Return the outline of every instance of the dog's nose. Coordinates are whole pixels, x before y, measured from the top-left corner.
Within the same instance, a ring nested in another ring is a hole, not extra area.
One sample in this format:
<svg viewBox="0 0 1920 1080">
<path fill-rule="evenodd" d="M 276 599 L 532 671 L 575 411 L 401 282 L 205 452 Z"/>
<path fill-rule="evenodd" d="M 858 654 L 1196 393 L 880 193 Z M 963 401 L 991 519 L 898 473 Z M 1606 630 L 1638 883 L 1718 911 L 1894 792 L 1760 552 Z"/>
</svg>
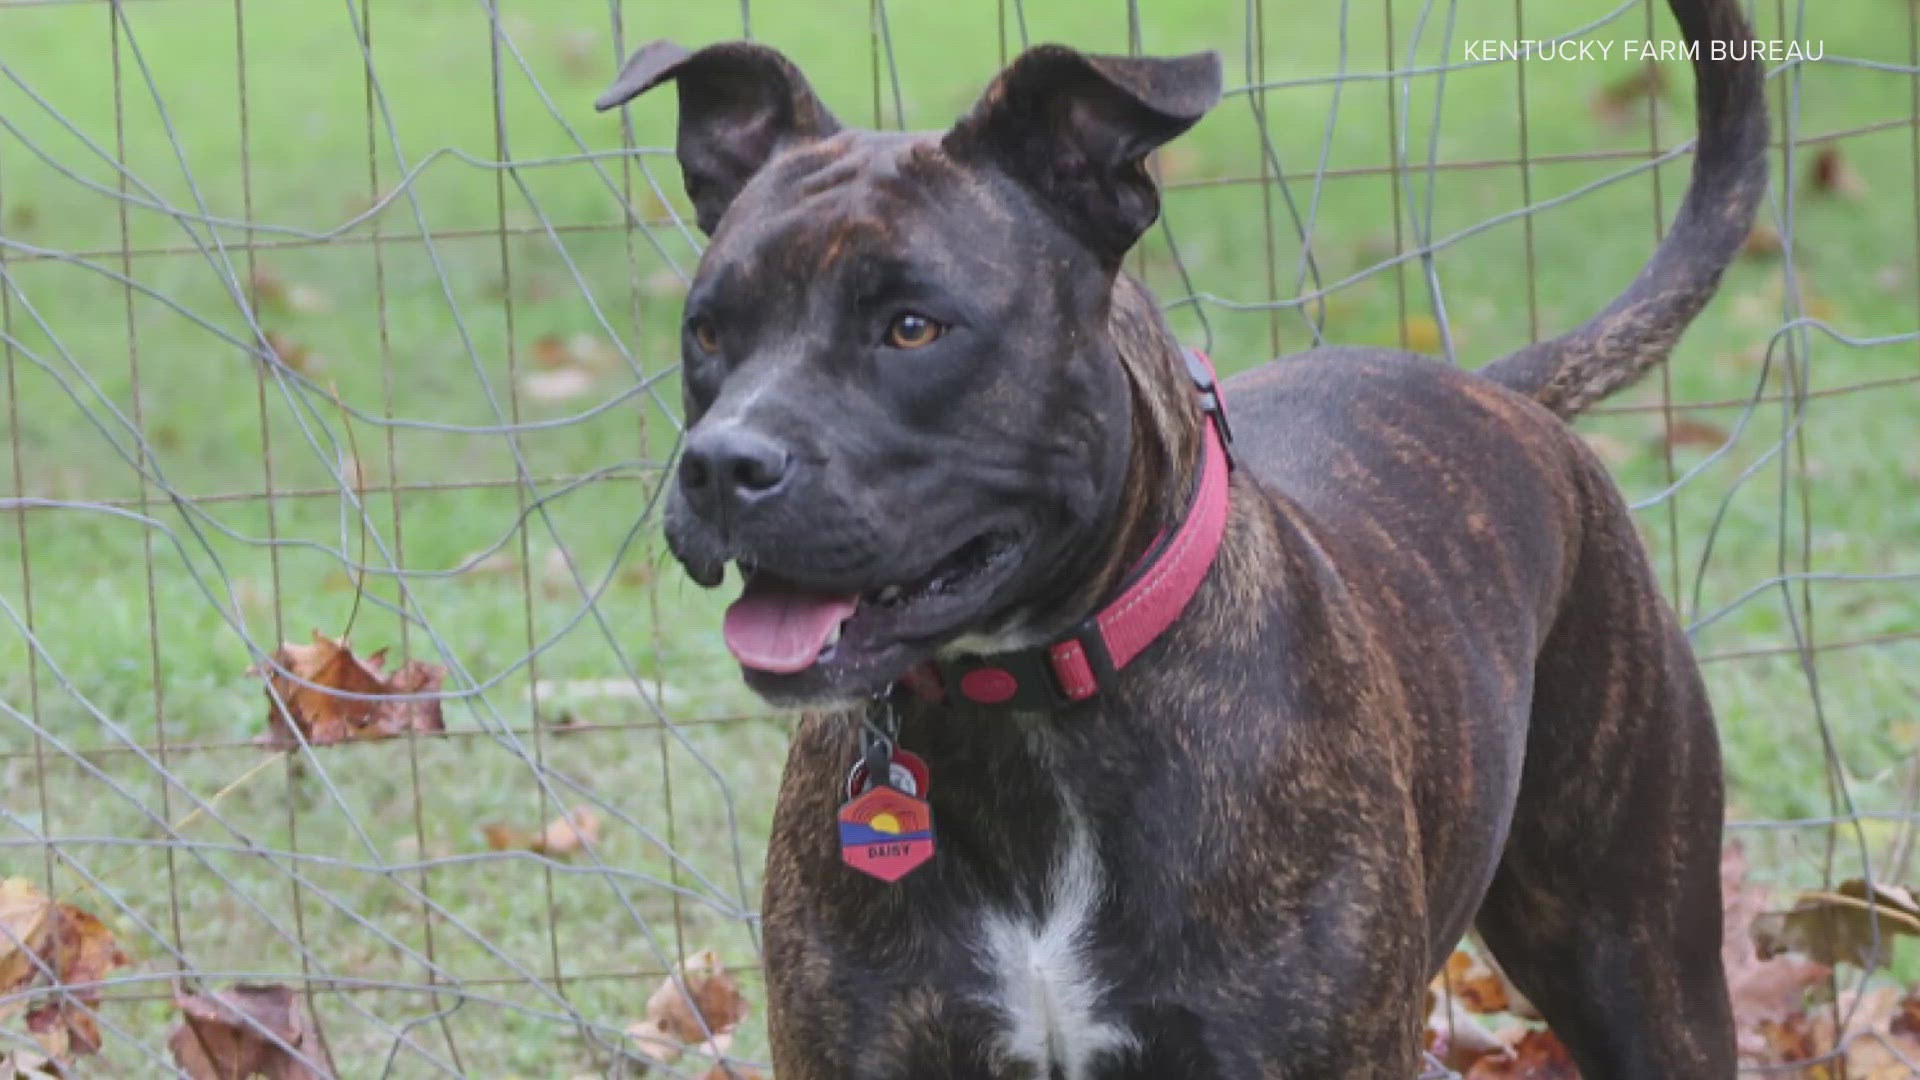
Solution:
<svg viewBox="0 0 1920 1080">
<path fill-rule="evenodd" d="M 779 491 L 788 475 L 791 459 L 789 452 L 775 440 L 742 427 L 730 426 L 690 435 L 679 468 L 679 481 L 686 498 L 702 513 L 735 510 L 765 499 Z"/>
</svg>

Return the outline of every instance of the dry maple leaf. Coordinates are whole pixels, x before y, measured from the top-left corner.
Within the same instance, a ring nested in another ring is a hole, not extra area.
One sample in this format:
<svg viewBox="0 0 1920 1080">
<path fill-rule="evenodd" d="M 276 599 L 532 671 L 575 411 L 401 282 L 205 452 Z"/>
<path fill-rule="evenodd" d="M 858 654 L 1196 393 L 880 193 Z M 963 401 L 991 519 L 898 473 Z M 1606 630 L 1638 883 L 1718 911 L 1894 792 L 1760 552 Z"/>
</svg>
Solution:
<svg viewBox="0 0 1920 1080">
<path fill-rule="evenodd" d="M 1769 259 L 1780 255 L 1783 250 L 1783 240 L 1777 229 L 1771 225 L 1763 222 L 1755 224 L 1741 250 L 1741 256 L 1748 259 L 1759 260 Z"/>
<path fill-rule="evenodd" d="M 1621 77 L 1603 87 L 1594 95 L 1592 106 L 1595 113 L 1603 121 L 1616 124 L 1628 121 L 1645 113 L 1633 109 L 1637 103 L 1669 96 L 1670 88 L 1664 69 L 1650 60 L 1644 66 Z"/>
<path fill-rule="evenodd" d="M 57 1060 L 44 1055 L 18 1048 L 10 1053 L 0 1054 L 0 1080 L 58 1080 L 67 1074 Z"/>
<path fill-rule="evenodd" d="M 1743 846 L 1736 842 L 1724 848 L 1721 866 L 1723 902 L 1723 962 L 1727 975 L 1741 1054 L 1748 1057 L 1765 1057 L 1770 1046 L 1763 1025 L 1778 1024 L 1801 1014 L 1806 990 L 1825 981 L 1832 969 L 1807 957 L 1793 954 L 1762 956 L 1756 948 L 1751 929 L 1755 919 L 1767 910 L 1771 902 L 1767 891 L 1746 881 L 1747 865 Z"/>
<path fill-rule="evenodd" d="M 581 849 L 584 844 L 600 845 L 600 816 L 589 807 L 576 807 L 570 818 L 565 813 L 549 822 L 539 837 L 534 838 L 531 850 L 546 855 L 569 855 Z"/>
<path fill-rule="evenodd" d="M 295 341 L 276 331 L 265 331 L 265 342 L 275 356 L 287 367 L 297 372 L 308 373 L 313 369 L 311 353 L 308 347 Z"/>
<path fill-rule="evenodd" d="M 669 976 L 648 999 L 645 1018 L 626 1029 L 644 1056 L 664 1065 L 670 1065 L 690 1046 L 713 1058 L 723 1057 L 741 1020 L 747 1015 L 748 1006 L 736 983 L 713 950 L 704 950 L 688 957 L 681 963 L 679 980 Z"/>
<path fill-rule="evenodd" d="M 580 850 L 584 844 L 600 845 L 601 839 L 601 820 L 597 812 L 588 807 L 575 807 L 570 816 L 564 813 L 550 822 L 538 834 L 510 825 L 496 823 L 483 825 L 482 830 L 489 848 L 495 851 L 521 849 L 552 856 L 568 856 Z"/>
<path fill-rule="evenodd" d="M 1864 179 L 1845 158 L 1838 144 L 1828 144 L 1816 155 L 1807 175 L 1807 185 L 1816 193 L 1833 195 L 1852 200 L 1861 199 L 1867 192 L 1867 186 Z"/>
<path fill-rule="evenodd" d="M 41 957 L 57 975 L 60 985 L 75 987 L 28 1012 L 26 1019 L 28 1027 L 54 1057 L 98 1053 L 103 1041 L 93 1010 L 102 997 L 97 984 L 113 969 L 131 963 L 106 925 L 94 916 L 68 903 L 55 904 L 48 920 L 48 940 Z"/>
<path fill-rule="evenodd" d="M 1875 882 L 1871 889 L 1863 879 L 1845 881 L 1834 890 L 1804 893 L 1789 912 L 1756 916 L 1752 930 L 1759 956 L 1768 957 L 1784 951 L 1799 951 L 1824 964 L 1844 962 L 1870 967 L 1890 958 L 1895 935 L 1920 936 L 1920 905 L 1910 891 L 1895 885 Z"/>
<path fill-rule="evenodd" d="M 290 749 L 300 744 L 294 729 L 311 745 L 322 746 L 341 742 L 390 738 L 408 731 L 435 732 L 445 730 L 438 698 L 396 698 L 392 695 L 436 693 L 442 688 L 445 668 L 413 659 L 389 675 L 384 670 L 384 648 L 363 660 L 354 655 L 345 640 L 335 641 L 315 631 L 313 645 L 284 644 L 274 655 L 272 666 L 255 665 L 249 673 L 266 676 L 269 732 L 261 741 L 273 749 Z M 289 679 L 283 670 L 305 681 Z M 368 697 L 350 697 L 330 690 Z"/>
<path fill-rule="evenodd" d="M 183 1020 L 172 1032 L 168 1045 L 178 1067 L 194 1080 L 240 1080 L 260 1074 L 270 1080 L 322 1080 L 324 1073 L 301 1059 L 319 1060 L 318 1044 L 295 991 L 285 985 L 239 983 L 211 996 L 176 992 L 175 1001 Z"/>
<path fill-rule="evenodd" d="M 1726 429 L 1704 421 L 1683 417 L 1674 420 L 1665 433 L 1667 444 L 1675 447 L 1690 446 L 1716 450 L 1725 444 L 1730 434 Z"/>
<path fill-rule="evenodd" d="M 47 897 L 29 880 L 17 877 L 0 880 L 0 995 L 11 994 L 34 981 L 40 971 L 33 959 L 44 952 L 48 932 L 47 921 L 52 909 Z M 25 1006 L 21 1001 L 0 1003 L 0 1019 Z"/>
<path fill-rule="evenodd" d="M 60 990 L 30 1008 L 25 1023 L 47 1052 L 57 1058 L 98 1052 L 103 1041 L 92 1009 L 100 1002 L 99 984 L 113 969 L 131 963 L 104 922 L 72 904 L 52 900 L 25 878 L 0 880 L 0 994 L 14 994 L 24 990 Z M 4 1008 L 10 1012 L 26 1003 L 17 1000 Z"/>
<path fill-rule="evenodd" d="M 1580 1075 L 1568 1051 L 1556 1036 L 1546 1030 L 1529 1030 L 1512 1046 L 1510 1054 L 1486 1056 L 1474 1063 L 1466 1074 L 1466 1080 L 1580 1080 Z"/>
<path fill-rule="evenodd" d="M 1461 1006 L 1470 1012 L 1483 1015 L 1508 1011 L 1509 1003 L 1504 980 L 1486 964 L 1466 950 L 1456 949 L 1450 956 L 1445 966 L 1445 986 L 1460 1002 Z"/>
</svg>

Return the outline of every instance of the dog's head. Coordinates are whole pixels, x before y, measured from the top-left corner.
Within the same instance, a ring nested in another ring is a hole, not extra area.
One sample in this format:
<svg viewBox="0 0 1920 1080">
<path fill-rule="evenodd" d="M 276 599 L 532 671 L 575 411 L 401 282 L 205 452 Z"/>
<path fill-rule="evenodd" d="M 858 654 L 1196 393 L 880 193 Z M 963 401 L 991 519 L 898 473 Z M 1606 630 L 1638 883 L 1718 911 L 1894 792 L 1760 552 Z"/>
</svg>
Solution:
<svg viewBox="0 0 1920 1080">
<path fill-rule="evenodd" d="M 687 437 L 665 510 L 668 545 L 698 583 L 716 587 L 729 560 L 740 564 L 746 589 L 726 615 L 725 637 L 755 691 L 781 705 L 852 699 L 876 692 L 943 648 L 986 650 L 1033 644 L 1095 550 L 1108 542 L 1130 455 L 1130 391 L 1108 329 L 1110 299 L 1121 260 L 1159 211 L 1145 156 L 1195 123 L 1220 97 L 1220 66 L 1214 53 L 1167 59 L 1091 56 L 1058 45 L 1032 48 L 1001 73 L 970 112 L 943 134 L 893 134 L 843 129 L 784 55 L 757 44 L 725 43 L 690 52 L 663 41 L 639 49 L 598 105 L 610 109 L 667 80 L 678 84 L 677 153 L 700 227 L 711 238 L 687 297 L 682 342 Z"/>
</svg>

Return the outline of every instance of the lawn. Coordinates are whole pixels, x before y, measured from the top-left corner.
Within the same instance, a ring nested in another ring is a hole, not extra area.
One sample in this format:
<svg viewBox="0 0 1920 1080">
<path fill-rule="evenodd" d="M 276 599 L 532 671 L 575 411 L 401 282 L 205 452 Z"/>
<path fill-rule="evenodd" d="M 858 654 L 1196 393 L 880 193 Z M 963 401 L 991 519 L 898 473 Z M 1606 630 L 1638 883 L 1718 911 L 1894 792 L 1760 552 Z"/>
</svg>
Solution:
<svg viewBox="0 0 1920 1080">
<path fill-rule="evenodd" d="M 158 1072 L 176 976 L 306 983 L 341 1075 L 604 1075 L 662 971 L 693 950 L 716 948 L 759 997 L 752 910 L 787 726 L 746 696 L 716 634 L 721 605 L 663 556 L 653 498 L 676 436 L 678 303 L 697 252 L 672 158 L 672 91 L 640 98 L 623 118 L 590 107 L 626 48 L 659 35 L 699 43 L 741 33 L 739 6 L 649 0 L 614 6 L 595 0 L 483 3 L 158 0 L 123 5 L 0 2 L 0 351 L 6 363 L 3 496 L 24 497 L 0 524 L 0 877 L 24 875 L 106 919 L 133 960 L 107 995 L 101 1076 Z M 1776 126 L 1802 139 L 1867 129 L 1777 156 L 1769 223 L 1793 245 L 1739 262 L 1664 374 L 1580 423 L 1613 466 L 1702 654 L 1725 737 L 1735 818 L 1747 823 L 1864 814 L 1839 834 L 1838 875 L 1911 829 L 1920 688 L 1920 363 L 1915 78 L 1835 59 L 1912 64 L 1909 24 L 1883 0 L 1844 0 L 1782 30 L 1769 4 L 1760 35 L 1822 41 L 1827 60 L 1775 78 Z M 1597 41 L 1674 37 L 1665 9 L 1530 1 L 1469 0 L 1443 5 L 1374 5 L 1249 5 L 1236 0 L 1141 0 L 1136 40 L 1151 53 L 1220 48 L 1233 93 L 1162 160 L 1167 219 L 1134 260 L 1183 334 L 1231 372 L 1313 341 L 1399 343 L 1475 365 L 1586 316 L 1630 281 L 1679 199 L 1689 158 L 1647 165 L 1692 133 L 1688 72 L 1672 62 L 1653 101 L 1619 93 L 1641 70 L 1625 60 L 1460 66 L 1464 41 L 1564 35 L 1607 17 Z M 922 128 L 950 122 L 1024 38 L 1124 52 L 1131 30 L 1122 4 L 923 4 L 785 0 L 751 6 L 752 35 L 791 54 L 845 121 Z M 254 745 L 268 711 L 253 665 L 278 644 L 349 631 L 353 644 L 447 667 L 446 735 L 274 755 Z M 537 830 L 567 805 L 595 811 L 600 841 L 568 856 L 489 848 L 486 825 Z M 1768 876 L 1819 881 L 1830 831 L 1768 828 L 1749 837 Z M 758 1008 L 736 1050 L 765 1058 Z M 1445 62 L 1447 71 L 1389 83 L 1381 71 Z M 1796 631 L 1820 646 L 1811 680 L 1794 653 Z"/>
</svg>

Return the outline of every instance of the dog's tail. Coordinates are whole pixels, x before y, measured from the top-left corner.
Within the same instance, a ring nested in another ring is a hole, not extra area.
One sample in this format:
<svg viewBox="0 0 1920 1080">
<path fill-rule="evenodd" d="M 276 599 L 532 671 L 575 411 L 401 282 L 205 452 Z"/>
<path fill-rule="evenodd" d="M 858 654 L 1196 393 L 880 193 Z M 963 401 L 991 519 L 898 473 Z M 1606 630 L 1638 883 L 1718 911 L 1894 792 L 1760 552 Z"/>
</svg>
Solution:
<svg viewBox="0 0 1920 1080">
<path fill-rule="evenodd" d="M 1567 419 L 1609 394 L 1630 384 L 1667 357 L 1681 334 L 1715 292 L 1722 272 L 1747 239 L 1766 184 L 1768 131 L 1761 64 L 1753 57 L 1752 33 L 1740 10 L 1740 0 L 1669 0 L 1688 45 L 1696 80 L 1698 139 L 1691 182 L 1672 227 L 1642 272 L 1620 297 L 1588 322 L 1558 337 L 1532 344 L 1481 369 L 1482 375 L 1529 396 Z"/>
</svg>

